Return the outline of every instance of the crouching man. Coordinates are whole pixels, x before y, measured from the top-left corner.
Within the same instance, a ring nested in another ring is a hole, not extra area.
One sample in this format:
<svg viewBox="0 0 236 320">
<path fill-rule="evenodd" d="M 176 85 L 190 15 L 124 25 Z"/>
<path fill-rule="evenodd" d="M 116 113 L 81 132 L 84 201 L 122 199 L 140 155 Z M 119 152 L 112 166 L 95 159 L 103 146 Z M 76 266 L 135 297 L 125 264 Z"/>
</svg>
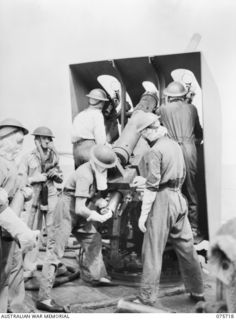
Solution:
<svg viewBox="0 0 236 320">
<path fill-rule="evenodd" d="M 91 150 L 91 156 L 89 161 L 78 167 L 69 178 L 66 182 L 64 188 L 54 212 L 54 232 L 49 236 L 46 256 L 41 278 L 38 300 L 36 305 L 38 309 L 50 312 L 67 312 L 68 308 L 58 305 L 51 297 L 51 291 L 55 278 L 55 273 L 57 268 L 64 253 L 65 246 L 72 231 L 73 234 L 81 244 L 84 251 L 83 260 L 79 262 L 80 266 L 81 278 L 85 281 L 96 284 L 109 284 L 110 280 L 108 278 L 101 251 L 102 247 L 101 237 L 96 228 L 94 223 L 102 223 L 112 217 L 112 212 L 108 207 L 104 209 L 100 215 L 93 207 L 92 201 L 98 197 L 98 193 L 107 189 L 107 169 L 116 166 L 117 160 L 115 153 L 108 146 L 100 145 L 96 145 Z"/>
<path fill-rule="evenodd" d="M 185 178 L 185 167 L 183 155 L 180 146 L 167 135 L 167 129 L 161 126 L 157 116 L 148 112 L 143 118 L 137 129 L 152 147 L 147 155 L 148 169 L 148 175 L 144 190 L 141 213 L 139 220 L 139 228 L 144 234 L 143 249 L 143 271 L 140 291 L 138 299 L 135 302 L 152 305 L 156 302 L 161 272 L 163 253 L 169 236 L 169 238 L 177 255 L 179 261 L 180 269 L 186 290 L 190 293 L 190 297 L 195 301 L 203 300 L 203 281 L 200 266 L 193 242 L 193 236 L 187 215 L 188 213 L 186 201 L 181 192 L 181 188 Z M 139 179 L 139 183 L 143 184 L 143 180 Z"/>
</svg>

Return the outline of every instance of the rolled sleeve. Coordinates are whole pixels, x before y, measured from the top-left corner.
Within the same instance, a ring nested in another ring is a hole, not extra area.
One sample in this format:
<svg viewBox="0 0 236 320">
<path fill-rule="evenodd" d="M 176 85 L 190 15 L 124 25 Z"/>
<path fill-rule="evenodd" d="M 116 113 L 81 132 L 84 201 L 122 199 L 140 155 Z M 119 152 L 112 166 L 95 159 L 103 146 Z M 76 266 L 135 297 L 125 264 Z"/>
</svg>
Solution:
<svg viewBox="0 0 236 320">
<path fill-rule="evenodd" d="M 91 185 L 89 181 L 86 177 L 79 177 L 76 182 L 75 197 L 79 197 L 88 198 L 90 197 L 90 185 Z"/>
<path fill-rule="evenodd" d="M 157 191 L 159 188 L 159 186 L 161 178 L 161 157 L 162 159 L 161 153 L 157 153 L 152 150 L 150 150 L 147 159 L 148 157 L 148 169 L 149 173 L 147 178 L 146 187 L 148 190 L 153 191 Z"/>
</svg>

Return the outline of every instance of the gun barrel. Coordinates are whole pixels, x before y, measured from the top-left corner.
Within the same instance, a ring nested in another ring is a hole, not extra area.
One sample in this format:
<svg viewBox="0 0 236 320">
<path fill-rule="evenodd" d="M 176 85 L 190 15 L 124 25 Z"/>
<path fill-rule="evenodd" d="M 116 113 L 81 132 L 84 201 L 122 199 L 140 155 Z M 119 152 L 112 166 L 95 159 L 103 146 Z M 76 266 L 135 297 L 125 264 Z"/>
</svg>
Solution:
<svg viewBox="0 0 236 320">
<path fill-rule="evenodd" d="M 140 137 L 140 133 L 137 130 L 136 118 L 137 118 L 136 114 L 133 114 L 131 118 L 128 122 L 121 134 L 119 138 L 116 142 L 114 147 L 113 148 L 114 151 L 117 155 L 121 162 L 122 166 L 128 165 L 129 159 Z"/>
</svg>

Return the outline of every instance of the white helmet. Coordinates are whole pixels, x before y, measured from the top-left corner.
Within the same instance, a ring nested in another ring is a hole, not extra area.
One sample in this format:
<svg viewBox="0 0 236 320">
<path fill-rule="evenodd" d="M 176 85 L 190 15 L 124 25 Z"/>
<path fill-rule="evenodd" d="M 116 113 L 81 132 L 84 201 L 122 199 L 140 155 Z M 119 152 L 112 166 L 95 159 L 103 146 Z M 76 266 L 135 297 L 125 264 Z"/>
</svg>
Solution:
<svg viewBox="0 0 236 320">
<path fill-rule="evenodd" d="M 86 95 L 86 96 L 93 99 L 101 101 L 108 101 L 108 99 L 106 93 L 103 89 L 97 88 L 92 90 Z"/>
</svg>

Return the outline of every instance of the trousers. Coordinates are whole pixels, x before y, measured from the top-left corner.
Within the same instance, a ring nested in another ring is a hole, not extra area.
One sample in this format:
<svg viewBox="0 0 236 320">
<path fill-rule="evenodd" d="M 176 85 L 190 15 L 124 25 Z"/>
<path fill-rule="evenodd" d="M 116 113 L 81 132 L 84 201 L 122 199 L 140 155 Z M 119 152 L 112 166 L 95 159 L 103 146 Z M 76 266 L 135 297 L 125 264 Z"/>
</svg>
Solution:
<svg viewBox="0 0 236 320">
<path fill-rule="evenodd" d="M 194 142 L 182 142 L 184 143 L 180 144 L 181 148 L 182 149 L 186 167 L 186 177 L 183 186 L 183 193 L 186 197 L 188 202 L 188 216 L 190 224 L 193 229 L 197 229 L 199 228 L 198 209 L 198 197 L 196 189 L 196 185 L 197 163 L 197 151 Z"/>
<path fill-rule="evenodd" d="M 53 193 L 51 195 L 49 190 L 48 201 L 48 209 L 46 214 L 42 213 L 39 208 L 36 210 L 31 210 L 32 206 L 32 203 L 27 203 L 28 209 L 28 219 L 27 223 L 29 227 L 33 230 L 40 230 L 42 231 L 43 222 L 43 218 L 44 218 L 47 234 L 49 235 L 53 233 L 53 216 L 55 207 L 57 203 L 58 198 L 57 194 Z M 43 240 L 42 233 L 41 236 L 40 243 L 33 249 L 25 254 L 24 259 L 24 270 L 27 271 L 32 271 L 36 270 L 37 266 L 37 262 L 40 244 Z"/>
<path fill-rule="evenodd" d="M 9 280 L 11 269 L 14 250 L 15 246 L 15 242 L 4 239 L 3 239 L 1 235 L 0 239 L 1 249 L 1 253 L 0 274 L 0 313 L 7 313 L 8 301 L 9 294 L 8 290 Z"/>
<path fill-rule="evenodd" d="M 0 313 L 6 313 L 9 308 L 13 312 L 22 312 L 22 305 L 24 304 L 25 292 L 24 282 L 23 269 L 22 253 L 15 241 L 11 241 L 3 239 L 0 239 L 1 243 L 2 253 L 2 259 L 0 265 Z"/>
<path fill-rule="evenodd" d="M 12 265 L 9 278 L 9 284 L 8 289 L 9 293 L 8 304 L 8 310 L 9 310 L 14 313 L 20 312 L 24 312 L 25 287 L 24 284 L 24 276 L 23 263 L 22 252 L 17 245 L 15 245 L 15 249 L 13 254 Z"/>
<path fill-rule="evenodd" d="M 203 293 L 203 283 L 200 265 L 197 254 L 194 247 L 192 233 L 189 221 L 187 215 L 187 206 L 186 201 L 178 189 L 165 188 L 157 193 L 155 201 L 147 221 L 147 231 L 145 231 L 142 251 L 143 265 L 143 271 L 139 296 L 142 301 L 147 304 L 154 304 L 157 298 L 162 265 L 163 253 L 169 236 L 169 238 L 177 255 L 181 273 L 187 293 L 188 292 L 199 294 Z"/>
<path fill-rule="evenodd" d="M 83 259 L 78 260 L 82 279 L 89 282 L 97 281 L 102 277 L 108 276 L 107 274 L 102 255 L 102 247 L 101 236 L 91 222 L 87 222 L 82 227 L 81 222 L 81 218 L 75 214 L 75 198 L 65 194 L 61 194 L 55 209 L 53 231 L 48 240 L 47 251 L 40 281 L 40 286 L 38 298 L 39 301 L 51 299 L 51 292 L 55 279 L 55 272 L 63 256 L 66 244 L 71 233 L 73 234 L 81 245 L 84 252 L 83 255 Z"/>
</svg>

